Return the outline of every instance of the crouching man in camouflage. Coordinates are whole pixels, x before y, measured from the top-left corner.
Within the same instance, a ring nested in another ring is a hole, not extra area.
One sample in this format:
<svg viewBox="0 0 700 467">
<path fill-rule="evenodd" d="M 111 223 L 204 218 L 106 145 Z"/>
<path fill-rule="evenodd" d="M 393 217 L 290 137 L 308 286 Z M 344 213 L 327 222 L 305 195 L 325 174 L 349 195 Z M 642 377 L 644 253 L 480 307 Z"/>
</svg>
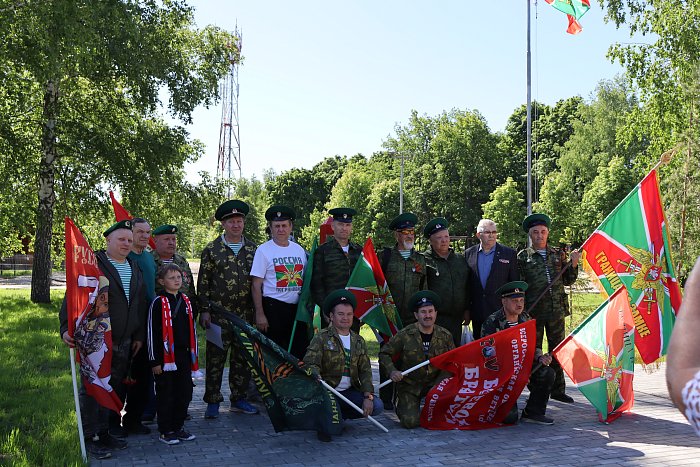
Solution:
<svg viewBox="0 0 700 467">
<path fill-rule="evenodd" d="M 396 412 L 402 426 L 406 428 L 414 428 L 420 425 L 420 403 L 432 387 L 451 374 L 439 370 L 431 365 L 426 365 L 404 376 L 401 372 L 427 360 L 454 348 L 453 338 L 449 331 L 435 324 L 439 298 L 433 291 L 421 291 L 413 294 L 408 303 L 412 308 L 417 322 L 405 327 L 394 336 L 381 349 L 379 356 L 380 365 L 383 369 L 396 384 L 397 401 Z"/>
<path fill-rule="evenodd" d="M 354 295 L 347 290 L 341 289 L 330 293 L 323 302 L 323 312 L 329 317 L 330 325 L 318 333 L 311 342 L 303 359 L 304 363 L 318 374 L 327 383 L 363 410 L 362 415 L 338 397 L 338 403 L 344 420 L 381 413 L 383 409 L 382 401 L 373 394 L 372 372 L 365 341 L 360 335 L 351 330 L 356 302 Z M 327 433 L 318 431 L 318 440 L 325 442 L 331 441 L 331 436 Z"/>
</svg>

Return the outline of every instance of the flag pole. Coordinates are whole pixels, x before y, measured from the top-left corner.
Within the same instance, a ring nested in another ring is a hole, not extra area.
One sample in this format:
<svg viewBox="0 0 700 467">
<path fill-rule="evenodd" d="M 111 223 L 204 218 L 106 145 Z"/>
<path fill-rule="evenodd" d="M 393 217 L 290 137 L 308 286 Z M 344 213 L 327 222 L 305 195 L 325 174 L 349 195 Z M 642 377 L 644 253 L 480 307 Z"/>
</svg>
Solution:
<svg viewBox="0 0 700 467">
<path fill-rule="evenodd" d="M 80 443 L 82 457 L 84 462 L 87 463 L 87 459 L 85 443 L 83 430 L 78 391 L 75 364 L 75 349 L 71 347 L 69 349 L 71 365 L 71 371 L 73 386 L 74 398 Z"/>
<path fill-rule="evenodd" d="M 429 364 L 430 364 L 430 360 L 427 360 L 414 366 L 408 369 L 401 372 L 401 374 L 405 376 L 405 375 L 414 371 L 420 368 Z M 388 379 L 380 384 L 377 389 L 380 389 L 385 386 L 394 382 L 390 379 Z"/>
<path fill-rule="evenodd" d="M 356 405 L 344 396 L 334 388 L 327 384 L 324 380 L 320 379 L 320 383 L 334 394 L 353 408 L 360 413 L 364 414 L 363 410 Z M 376 426 L 386 433 L 390 430 L 387 429 L 375 419 L 371 416 L 368 415 L 367 418 L 370 421 Z"/>
<path fill-rule="evenodd" d="M 298 321 L 295 319 L 292 330 L 289 342 L 289 344 L 287 352 L 291 354 L 291 350 L 293 342 Z"/>
<path fill-rule="evenodd" d="M 530 14 L 531 9 L 530 0 L 526 0 L 527 4 L 527 29 L 526 52 L 526 86 L 527 90 L 526 113 L 526 137 L 527 167 L 527 215 L 532 214 L 532 163 L 531 159 L 532 147 L 532 135 L 531 88 L 531 46 L 530 48 L 531 24 Z"/>
</svg>

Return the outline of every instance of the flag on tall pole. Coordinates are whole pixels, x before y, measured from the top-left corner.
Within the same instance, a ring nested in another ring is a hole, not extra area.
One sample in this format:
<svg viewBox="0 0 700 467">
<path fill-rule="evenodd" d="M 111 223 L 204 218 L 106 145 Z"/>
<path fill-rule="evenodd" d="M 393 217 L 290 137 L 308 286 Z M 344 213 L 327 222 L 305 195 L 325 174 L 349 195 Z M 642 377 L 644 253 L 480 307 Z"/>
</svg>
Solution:
<svg viewBox="0 0 700 467">
<path fill-rule="evenodd" d="M 553 350 L 553 354 L 563 369 L 581 392 L 593 405 L 599 414 L 601 421 L 608 422 L 615 420 L 624 412 L 631 409 L 634 401 L 633 388 L 634 366 L 634 325 L 627 290 L 623 285 Z"/>
<path fill-rule="evenodd" d="M 116 200 L 113 191 L 109 190 L 109 194 L 114 212 L 116 221 L 119 222 L 123 220 L 130 220 L 134 218 L 134 216 Z M 149 245 L 151 249 L 155 250 L 155 243 L 152 235 L 149 239 Z"/>
<path fill-rule="evenodd" d="M 580 33 L 583 29 L 577 20 L 579 20 L 590 8 L 590 0 L 544 0 L 549 4 L 556 9 L 567 14 L 569 24 L 566 32 L 573 35 Z"/>
<path fill-rule="evenodd" d="M 304 271 L 303 282 L 302 288 L 300 294 L 300 298 L 297 307 L 295 321 L 292 330 L 289 345 L 288 352 L 291 352 L 291 348 L 298 323 L 301 322 L 306 325 L 307 333 L 310 340 L 314 333 L 315 305 L 311 296 L 311 289 L 310 291 L 313 269 L 313 261 L 316 250 L 318 246 L 318 236 L 315 236 L 313 242 L 307 262 L 307 266 Z"/>
<path fill-rule="evenodd" d="M 608 296 L 624 285 L 628 291 L 635 330 L 634 342 L 644 363 L 649 364 L 666 354 L 671 333 L 681 302 L 681 292 L 674 270 L 671 255 L 671 243 L 660 195 L 656 170 L 652 170 L 606 218 L 581 247 L 583 267 L 604 296 Z"/>
<path fill-rule="evenodd" d="M 68 333 L 74 340 L 78 353 L 79 369 L 83 384 L 88 394 L 94 398 L 100 405 L 119 413 L 123 406 L 118 396 L 109 383 L 111 376 L 112 342 L 111 324 L 108 307 L 108 292 L 109 282 L 102 274 L 97 265 L 97 257 L 82 234 L 70 218 L 65 217 L 66 277 L 66 307 L 68 319 Z"/>
</svg>

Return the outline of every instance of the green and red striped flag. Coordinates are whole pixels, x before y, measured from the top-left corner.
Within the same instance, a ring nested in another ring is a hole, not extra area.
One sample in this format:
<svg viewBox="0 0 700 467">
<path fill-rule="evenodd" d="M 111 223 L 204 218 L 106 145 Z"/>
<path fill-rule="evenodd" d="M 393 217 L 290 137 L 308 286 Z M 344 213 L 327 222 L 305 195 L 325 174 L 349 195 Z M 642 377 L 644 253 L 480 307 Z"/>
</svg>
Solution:
<svg viewBox="0 0 700 467">
<path fill-rule="evenodd" d="M 590 0 L 544 0 L 556 9 L 567 14 L 569 25 L 566 32 L 573 35 L 580 33 L 583 29 L 577 20 L 581 18 L 590 8 Z"/>
<path fill-rule="evenodd" d="M 377 282 L 376 276 L 377 272 L 381 272 L 381 267 L 372 242 L 371 238 L 368 238 L 363 248 L 362 254 L 351 274 L 346 287 L 355 296 L 357 303 L 355 310 L 355 316 L 362 322 L 367 324 L 384 336 L 393 336 L 397 331 L 395 320 L 391 326 L 386 316 L 398 318 L 396 308 L 385 280 L 381 284 Z"/>
<path fill-rule="evenodd" d="M 581 247 L 583 267 L 604 296 L 608 296 L 624 285 L 628 290 L 635 329 L 635 344 L 645 365 L 651 363 L 666 353 L 676 314 L 680 307 L 682 297 L 673 266 L 670 249 L 671 243 L 660 195 L 656 170 L 652 170 L 608 216 Z"/>
<path fill-rule="evenodd" d="M 634 325 L 627 290 L 624 286 L 619 289 L 582 323 L 561 343 L 552 352 L 564 370 L 584 396 L 594 405 L 602 422 L 610 422 L 632 408 L 634 400 L 633 388 L 634 366 Z"/>
</svg>

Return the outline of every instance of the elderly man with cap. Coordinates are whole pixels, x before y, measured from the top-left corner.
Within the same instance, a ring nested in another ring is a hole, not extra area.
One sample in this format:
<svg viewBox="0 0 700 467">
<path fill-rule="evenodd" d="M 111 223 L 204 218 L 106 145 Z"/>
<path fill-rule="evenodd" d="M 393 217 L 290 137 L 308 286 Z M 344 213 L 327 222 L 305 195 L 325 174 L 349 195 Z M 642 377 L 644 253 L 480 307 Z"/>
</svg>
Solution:
<svg viewBox="0 0 700 467">
<path fill-rule="evenodd" d="M 177 237 L 178 227 L 174 225 L 166 224 L 158 227 L 153 230 L 155 249 L 151 251 L 155 261 L 157 271 L 165 264 L 173 263 L 179 266 L 183 272 L 183 276 L 182 285 L 179 291 L 185 294 L 190 298 L 193 308 L 194 316 L 198 316 L 198 309 L 193 275 L 188 262 L 185 257 L 177 253 Z M 156 292 L 159 293 L 164 289 L 158 284 L 156 284 Z"/>
<path fill-rule="evenodd" d="M 323 244 L 318 247 L 314 254 L 311 284 L 311 293 L 315 303 L 319 305 L 323 304 L 326 297 L 334 290 L 345 288 L 352 272 L 362 252 L 362 246 L 349 240 L 352 233 L 352 220 L 356 213 L 355 209 L 347 208 L 335 208 L 328 211 L 333 218 L 331 226 L 334 235 Z M 356 318 L 353 324 L 353 330 L 358 333 L 360 324 Z"/>
<path fill-rule="evenodd" d="M 274 205 L 267 210 L 265 215 L 271 230 L 272 239 L 259 246 L 255 254 L 251 270 L 252 282 L 252 294 L 255 310 L 255 321 L 257 328 L 284 349 L 288 349 L 303 281 L 304 268 L 307 262 L 306 252 L 301 246 L 290 240 L 295 214 L 293 209 L 282 205 Z M 308 343 L 306 331 L 298 326 L 292 340 L 291 353 L 298 358 L 302 358 Z"/>
<path fill-rule="evenodd" d="M 414 428 L 420 425 L 420 403 L 430 389 L 450 374 L 430 365 L 426 365 L 404 376 L 402 371 L 455 348 L 451 334 L 444 328 L 435 324 L 439 306 L 439 297 L 433 292 L 428 290 L 415 293 L 410 299 L 411 306 L 416 322 L 403 328 L 380 349 L 379 360 L 380 366 L 396 384 L 397 401 L 396 412 L 402 426 L 406 428 Z"/>
<path fill-rule="evenodd" d="M 462 257 L 456 255 L 450 245 L 450 235 L 448 229 L 448 221 L 443 218 L 436 218 L 428 222 L 423 231 L 424 236 L 430 241 L 430 249 L 426 252 L 427 276 L 428 289 L 433 291 L 440 297 L 441 305 L 436 324 L 445 328 L 451 333 L 456 346 L 460 345 L 463 322 L 468 324 L 470 319 L 467 313 L 467 281 L 468 271 L 466 263 Z"/>
<path fill-rule="evenodd" d="M 545 331 L 547 336 L 548 348 L 553 349 L 565 339 L 565 316 L 570 314 L 567 295 L 564 287 L 573 284 L 577 277 L 577 267 L 581 252 L 574 250 L 571 254 L 571 264 L 567 264 L 566 253 L 562 250 L 548 245 L 550 218 L 544 214 L 532 214 L 524 219 L 522 226 L 531 241 L 531 246 L 518 253 L 518 265 L 521 278 L 528 283 L 530 291 L 527 295 L 525 304 L 526 308 L 537 323 L 537 346 L 541 348 Z M 563 371 L 558 362 L 554 361 L 551 367 L 557 372 L 552 391 L 551 398 L 566 403 L 573 403 L 573 399 L 564 392 L 566 388 Z M 540 300 L 534 303 L 541 296 Z"/>
<path fill-rule="evenodd" d="M 145 338 L 145 320 L 147 308 L 143 280 L 140 269 L 128 258 L 133 240 L 131 220 L 116 222 L 102 234 L 106 239 L 106 250 L 96 251 L 97 264 L 101 272 L 109 282 L 108 295 L 109 311 L 112 335 L 112 353 L 110 385 L 123 401 L 126 395 L 126 389 L 123 382 L 127 374 L 129 362 L 132 356 L 141 351 Z M 101 406 L 81 388 L 80 397 L 82 424 L 88 450 L 97 458 L 109 457 L 111 451 L 125 448 L 127 443 L 113 435 L 126 436 L 126 432 L 120 425 L 120 415 Z M 59 314 L 60 322 L 60 330 L 63 341 L 70 346 L 74 346 L 74 341 L 68 334 L 67 305 L 65 299 Z"/>
<path fill-rule="evenodd" d="M 216 304 L 240 317 L 250 324 L 254 323 L 250 273 L 257 245 L 244 236 L 245 218 L 249 211 L 249 207 L 245 202 L 238 200 L 229 200 L 218 206 L 214 218 L 220 222 L 223 232 L 205 247 L 202 252 L 197 286 L 201 325 L 207 329 L 213 323 L 221 327 L 221 338 L 223 349 L 207 340 L 206 345 L 206 369 L 205 390 L 203 399 L 207 404 L 205 419 L 214 419 L 218 417 L 220 403 L 224 400 L 221 390 L 222 378 L 227 356 L 229 361 L 230 412 L 255 414 L 260 411 L 245 399 L 251 375 L 244 356 L 245 350 L 240 345 L 227 321 L 211 304 Z"/>
<path fill-rule="evenodd" d="M 495 291 L 506 283 L 520 279 L 518 268 L 517 252 L 497 242 L 498 232 L 496 223 L 489 219 L 481 219 L 478 224 L 476 233 L 479 243 L 467 249 L 465 253 L 465 258 L 468 270 L 468 304 L 469 314 L 475 339 L 480 338 L 482 325 L 487 318 L 501 307 L 500 297 Z"/>
<path fill-rule="evenodd" d="M 330 293 L 323 302 L 323 312 L 329 317 L 330 325 L 314 336 L 303 359 L 304 364 L 312 369 L 327 383 L 356 405 L 364 410 L 362 415 L 339 398 L 337 401 L 344 419 L 349 419 L 382 413 L 383 407 L 381 400 L 373 396 L 374 389 L 372 381 L 372 371 L 365 341 L 360 335 L 351 330 L 356 302 L 354 295 L 346 290 L 340 289 Z M 331 440 L 329 433 L 318 432 L 319 440 L 326 442 Z"/>
<path fill-rule="evenodd" d="M 537 344 L 532 370 L 528 386 L 530 394 L 521 418 L 525 422 L 549 425 L 553 424 L 553 420 L 545 415 L 550 393 L 555 376 L 554 370 L 549 366 L 552 362 L 552 357 L 547 354 L 543 355 L 541 345 Z M 528 289 L 528 283 L 521 281 L 512 281 L 499 288 L 497 293 L 501 298 L 502 308 L 488 317 L 482 327 L 482 337 L 516 326 L 530 320 L 530 316 L 524 311 L 525 303 L 525 293 Z M 516 423 L 518 418 L 517 402 L 504 421 L 509 424 Z"/>
</svg>

